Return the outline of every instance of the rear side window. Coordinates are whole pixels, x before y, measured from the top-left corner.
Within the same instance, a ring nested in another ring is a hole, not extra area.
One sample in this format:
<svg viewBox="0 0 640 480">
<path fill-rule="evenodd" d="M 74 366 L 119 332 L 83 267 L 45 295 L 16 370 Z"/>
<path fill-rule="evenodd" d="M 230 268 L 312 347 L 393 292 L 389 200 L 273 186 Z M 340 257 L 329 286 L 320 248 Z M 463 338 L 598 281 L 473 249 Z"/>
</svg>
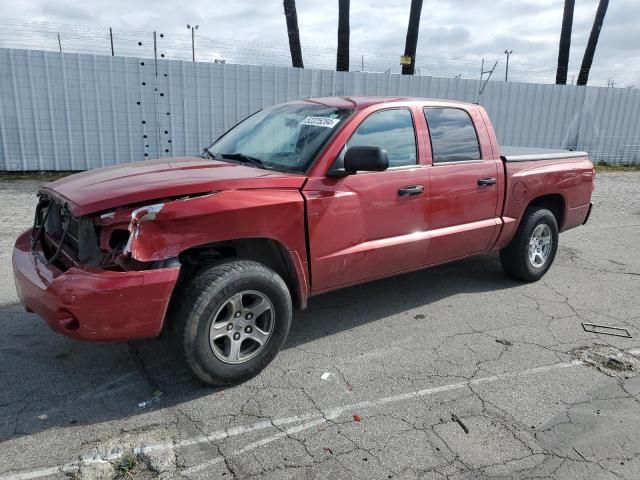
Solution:
<svg viewBox="0 0 640 480">
<path fill-rule="evenodd" d="M 429 107 L 424 110 L 430 133 L 434 164 L 450 162 L 476 160 L 481 159 L 479 144 L 476 132 L 471 119 L 466 111 L 455 108 L 437 108 Z"/>
<path fill-rule="evenodd" d="M 347 147 L 358 146 L 370 146 L 383 148 L 387 151 L 390 167 L 413 165 L 417 164 L 416 145 L 414 127 L 410 110 L 403 109 L 394 109 L 373 113 L 361 123 L 347 143 Z"/>
</svg>

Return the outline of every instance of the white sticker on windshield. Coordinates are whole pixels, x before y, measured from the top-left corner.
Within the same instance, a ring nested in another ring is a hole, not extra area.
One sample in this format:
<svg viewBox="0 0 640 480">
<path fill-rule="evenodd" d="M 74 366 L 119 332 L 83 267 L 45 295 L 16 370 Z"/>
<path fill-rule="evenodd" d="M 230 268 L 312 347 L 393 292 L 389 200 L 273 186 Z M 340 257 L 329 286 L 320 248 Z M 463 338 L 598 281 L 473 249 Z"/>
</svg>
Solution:
<svg viewBox="0 0 640 480">
<path fill-rule="evenodd" d="M 307 116 L 301 123 L 301 125 L 306 125 L 322 127 L 328 128 L 332 128 L 340 122 L 340 120 L 335 118 L 324 117 L 314 116 Z"/>
</svg>

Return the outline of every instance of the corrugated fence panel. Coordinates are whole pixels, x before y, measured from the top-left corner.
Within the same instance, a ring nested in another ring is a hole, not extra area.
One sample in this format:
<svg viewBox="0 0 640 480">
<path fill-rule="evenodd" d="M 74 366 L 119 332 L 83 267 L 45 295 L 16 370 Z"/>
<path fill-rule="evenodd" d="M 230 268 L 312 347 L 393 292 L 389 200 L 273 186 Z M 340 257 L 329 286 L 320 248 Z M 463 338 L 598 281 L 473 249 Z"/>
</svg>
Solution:
<svg viewBox="0 0 640 480">
<path fill-rule="evenodd" d="M 640 120 L 640 97 L 637 92 L 631 89 L 594 89 L 587 91 L 582 110 L 578 143 L 577 147 L 589 150 L 595 158 L 611 163 L 640 164 L 640 132 L 638 127 Z"/>
<path fill-rule="evenodd" d="M 640 90 L 565 86 L 493 81 L 487 83 L 480 97 L 481 82 L 477 80 L 393 75 L 378 73 L 296 69 L 284 67 L 203 63 L 78 54 L 64 54 L 31 50 L 0 49 L 0 170 L 11 171 L 43 170 L 79 170 L 143 159 L 196 154 L 234 124 L 259 109 L 278 103 L 301 98 L 336 95 L 401 95 L 453 99 L 479 103 L 488 108 L 501 144 L 586 149 L 596 161 L 640 164 Z"/>
</svg>

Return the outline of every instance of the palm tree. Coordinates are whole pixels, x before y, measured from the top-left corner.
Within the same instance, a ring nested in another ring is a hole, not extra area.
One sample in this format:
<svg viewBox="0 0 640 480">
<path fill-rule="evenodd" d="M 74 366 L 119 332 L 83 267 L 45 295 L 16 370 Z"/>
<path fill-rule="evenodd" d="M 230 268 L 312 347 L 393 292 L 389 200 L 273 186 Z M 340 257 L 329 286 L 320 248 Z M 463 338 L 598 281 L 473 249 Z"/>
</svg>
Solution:
<svg viewBox="0 0 640 480">
<path fill-rule="evenodd" d="M 337 49 L 337 54 L 336 71 L 349 71 L 349 37 L 350 35 L 349 20 L 350 0 L 338 0 L 339 6 L 338 42 Z"/>
<path fill-rule="evenodd" d="M 594 56 L 600 33 L 609 3 L 609 0 L 600 0 L 599 3 L 590 35 L 583 59 L 577 82 L 577 85 L 587 85 L 588 79 Z"/>
<path fill-rule="evenodd" d="M 571 39 L 572 25 L 575 0 L 565 0 L 561 34 L 560 38 L 558 58 L 556 78 L 556 84 L 566 85 Z"/>
<path fill-rule="evenodd" d="M 411 0 L 410 14 L 406 38 L 404 55 L 411 57 L 411 63 L 407 65 L 403 64 L 402 67 L 402 75 L 413 75 L 415 70 L 415 57 L 416 53 L 422 4 L 422 0 Z"/>
<path fill-rule="evenodd" d="M 295 0 L 283 0 L 284 12 L 286 18 L 287 30 L 289 40 L 289 44 L 292 62 L 292 66 L 298 68 L 304 68 L 302 57 L 296 8 Z"/>
</svg>

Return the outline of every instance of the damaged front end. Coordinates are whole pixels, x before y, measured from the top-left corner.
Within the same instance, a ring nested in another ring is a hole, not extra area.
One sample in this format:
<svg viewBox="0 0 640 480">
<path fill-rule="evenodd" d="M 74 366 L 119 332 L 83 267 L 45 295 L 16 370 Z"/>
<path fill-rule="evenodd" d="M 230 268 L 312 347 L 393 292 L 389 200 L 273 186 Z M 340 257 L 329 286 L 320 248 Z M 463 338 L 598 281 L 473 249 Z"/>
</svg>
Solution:
<svg viewBox="0 0 640 480">
<path fill-rule="evenodd" d="M 177 258 L 169 258 L 158 261 L 143 261 L 137 258 L 135 254 L 136 246 L 140 239 L 140 223 L 155 219 L 155 215 L 163 209 L 165 202 L 144 206 L 121 207 L 109 212 L 104 213 L 94 218 L 94 223 L 99 232 L 99 249 L 106 254 L 99 267 L 107 269 L 120 269 L 124 271 L 137 270 L 146 270 L 152 268 L 161 268 L 180 265 Z"/>
<path fill-rule="evenodd" d="M 145 222 L 154 220 L 157 213 L 169 202 L 182 199 L 171 198 L 164 201 L 150 205 L 123 206 L 107 212 L 91 215 L 75 217 L 65 202 L 41 192 L 36 210 L 34 223 L 31 233 L 31 251 L 42 256 L 45 264 L 54 266 L 63 272 L 73 267 L 92 267 L 112 271 L 129 271 L 180 266 L 177 257 L 151 261 L 142 261 L 136 258 L 135 252 L 140 233 L 140 225 Z"/>
<path fill-rule="evenodd" d="M 140 235 L 139 226 L 152 221 L 165 204 L 177 199 L 167 199 L 148 206 L 137 205 L 120 207 L 107 212 L 76 216 L 68 205 L 54 194 L 41 192 L 32 228 L 17 238 L 12 257 L 17 294 L 27 311 L 37 313 L 55 331 L 74 338 L 93 341 L 116 341 L 156 337 L 162 329 L 170 299 L 180 272 L 180 263 L 176 257 L 167 256 L 143 259 L 136 258 L 136 250 L 143 239 L 152 240 L 154 235 Z"/>
<path fill-rule="evenodd" d="M 31 250 L 36 251 L 40 249 L 47 265 L 52 264 L 64 271 L 74 266 L 82 265 L 95 266 L 100 266 L 106 254 L 98 249 L 99 237 L 92 219 L 85 217 L 76 217 L 72 215 L 66 204 L 54 198 L 41 194 L 37 205 L 33 227 L 31 231 Z"/>
</svg>

